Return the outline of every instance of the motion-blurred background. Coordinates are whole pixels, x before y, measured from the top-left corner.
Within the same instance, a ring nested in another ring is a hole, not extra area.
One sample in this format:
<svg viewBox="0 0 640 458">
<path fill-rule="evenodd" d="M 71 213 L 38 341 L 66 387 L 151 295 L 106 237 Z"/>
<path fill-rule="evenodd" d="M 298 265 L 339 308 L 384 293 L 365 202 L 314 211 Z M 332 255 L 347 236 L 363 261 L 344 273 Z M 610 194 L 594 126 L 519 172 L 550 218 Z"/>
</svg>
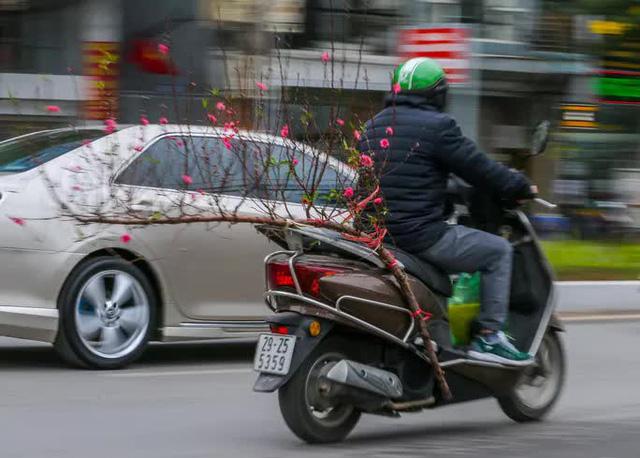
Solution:
<svg viewBox="0 0 640 458">
<path fill-rule="evenodd" d="M 0 0 L 0 139 L 52 127 L 98 122 L 113 116 L 120 123 L 136 123 L 142 113 L 154 122 L 162 115 L 174 122 L 204 123 L 202 100 L 210 92 L 238 98 L 241 105 L 250 108 L 265 101 L 253 83 L 262 80 L 269 86 L 267 109 L 274 110 L 286 92 L 292 110 L 310 111 L 327 126 L 335 106 L 345 120 L 363 119 L 380 107 L 389 88 L 391 68 L 406 56 L 428 56 L 441 60 L 453 84 L 449 105 L 467 135 L 493 156 L 516 167 L 525 168 L 540 187 L 542 196 L 559 204 L 557 212 L 532 208 L 537 226 L 545 236 L 545 245 L 561 279 L 618 280 L 637 279 L 640 272 L 640 104 L 640 2 L 617 0 L 271 0 Z M 546 156 L 528 162 L 523 159 L 534 124 L 544 118 L 552 122 L 553 140 Z M 252 128 L 251 108 L 244 111 L 243 128 Z"/>
</svg>

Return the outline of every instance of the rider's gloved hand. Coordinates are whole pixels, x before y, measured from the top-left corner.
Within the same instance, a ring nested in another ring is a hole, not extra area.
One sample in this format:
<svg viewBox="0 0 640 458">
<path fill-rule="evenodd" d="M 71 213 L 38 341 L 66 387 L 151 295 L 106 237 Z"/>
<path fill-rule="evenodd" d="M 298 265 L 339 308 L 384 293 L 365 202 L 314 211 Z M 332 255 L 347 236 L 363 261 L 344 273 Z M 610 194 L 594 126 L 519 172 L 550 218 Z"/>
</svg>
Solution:
<svg viewBox="0 0 640 458">
<path fill-rule="evenodd" d="M 538 189 L 537 185 L 531 185 L 529 188 L 529 194 L 526 198 L 517 200 L 518 204 L 522 204 L 527 203 L 525 202 L 534 198 L 538 195 Z"/>
</svg>

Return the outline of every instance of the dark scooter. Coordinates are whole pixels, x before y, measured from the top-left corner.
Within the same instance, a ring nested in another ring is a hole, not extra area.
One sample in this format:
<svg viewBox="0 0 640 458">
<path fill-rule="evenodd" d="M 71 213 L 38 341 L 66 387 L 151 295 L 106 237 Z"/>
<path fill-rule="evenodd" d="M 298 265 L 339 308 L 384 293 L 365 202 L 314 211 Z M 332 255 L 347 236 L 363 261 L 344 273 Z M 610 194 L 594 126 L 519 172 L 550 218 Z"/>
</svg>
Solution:
<svg viewBox="0 0 640 458">
<path fill-rule="evenodd" d="M 473 322 L 448 310 L 447 302 L 452 293 L 451 279 L 446 274 L 403 251 L 389 247 L 407 273 L 418 301 L 429 314 L 428 328 L 453 397 L 447 400 L 441 393 L 432 368 L 424 354 L 423 341 L 393 276 L 370 249 L 346 240 L 339 234 L 330 230 L 306 227 L 283 228 L 264 226 L 259 230 L 286 249 L 266 257 L 266 303 L 274 313 L 268 320 L 272 333 L 260 335 L 253 368 L 260 373 L 253 389 L 259 392 L 278 392 L 281 412 L 288 427 L 301 439 L 310 443 L 327 443 L 343 440 L 354 427 L 363 413 L 396 417 L 401 414 L 494 396 L 505 414 L 517 422 L 539 421 L 548 413 L 559 397 L 565 377 L 565 357 L 560 336 L 563 326 L 554 314 L 554 293 L 553 274 L 527 216 L 521 209 L 506 205 L 495 196 L 483 196 L 458 182 L 451 189 L 451 193 L 467 210 L 458 205 L 458 223 L 480 228 L 507 237 L 514 247 L 513 277 L 507 329 L 517 347 L 535 355 L 535 364 L 516 368 L 467 359 L 464 346 L 472 332 Z M 540 154 L 546 145 L 548 124 L 541 123 L 536 132 L 532 154 Z"/>
</svg>

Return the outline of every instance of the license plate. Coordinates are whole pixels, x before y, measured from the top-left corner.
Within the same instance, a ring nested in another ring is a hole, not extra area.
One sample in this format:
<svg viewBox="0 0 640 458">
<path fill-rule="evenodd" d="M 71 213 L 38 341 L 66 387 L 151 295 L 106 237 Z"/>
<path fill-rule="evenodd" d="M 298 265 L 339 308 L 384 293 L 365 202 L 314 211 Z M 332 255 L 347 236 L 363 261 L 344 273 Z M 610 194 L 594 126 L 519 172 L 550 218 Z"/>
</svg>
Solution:
<svg viewBox="0 0 640 458">
<path fill-rule="evenodd" d="M 296 336 L 272 334 L 261 334 L 257 345 L 254 362 L 254 370 L 264 373 L 283 375 L 288 373 L 291 362 L 296 341 Z"/>
</svg>

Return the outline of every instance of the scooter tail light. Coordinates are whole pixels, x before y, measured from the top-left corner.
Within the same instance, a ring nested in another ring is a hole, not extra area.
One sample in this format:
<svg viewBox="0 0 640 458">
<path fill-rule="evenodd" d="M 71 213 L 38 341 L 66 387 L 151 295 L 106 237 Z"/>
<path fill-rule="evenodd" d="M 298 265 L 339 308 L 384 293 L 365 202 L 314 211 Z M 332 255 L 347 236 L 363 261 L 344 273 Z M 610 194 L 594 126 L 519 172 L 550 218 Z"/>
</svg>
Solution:
<svg viewBox="0 0 640 458">
<path fill-rule="evenodd" d="M 289 334 L 289 329 L 287 326 L 275 324 L 270 324 L 270 328 L 271 332 L 276 334 L 285 335 Z"/>
<path fill-rule="evenodd" d="M 348 270 L 333 266 L 329 267 L 312 264 L 301 263 L 295 264 L 295 272 L 300 288 L 303 292 L 315 297 L 320 297 L 320 279 L 344 272 Z M 272 289 L 283 288 L 295 288 L 295 282 L 287 261 L 277 261 L 271 262 L 267 265 L 268 288 Z"/>
<path fill-rule="evenodd" d="M 275 289 L 285 287 L 295 287 L 294 281 L 288 263 L 284 262 L 271 262 L 267 264 L 267 276 L 269 289 Z"/>
</svg>

